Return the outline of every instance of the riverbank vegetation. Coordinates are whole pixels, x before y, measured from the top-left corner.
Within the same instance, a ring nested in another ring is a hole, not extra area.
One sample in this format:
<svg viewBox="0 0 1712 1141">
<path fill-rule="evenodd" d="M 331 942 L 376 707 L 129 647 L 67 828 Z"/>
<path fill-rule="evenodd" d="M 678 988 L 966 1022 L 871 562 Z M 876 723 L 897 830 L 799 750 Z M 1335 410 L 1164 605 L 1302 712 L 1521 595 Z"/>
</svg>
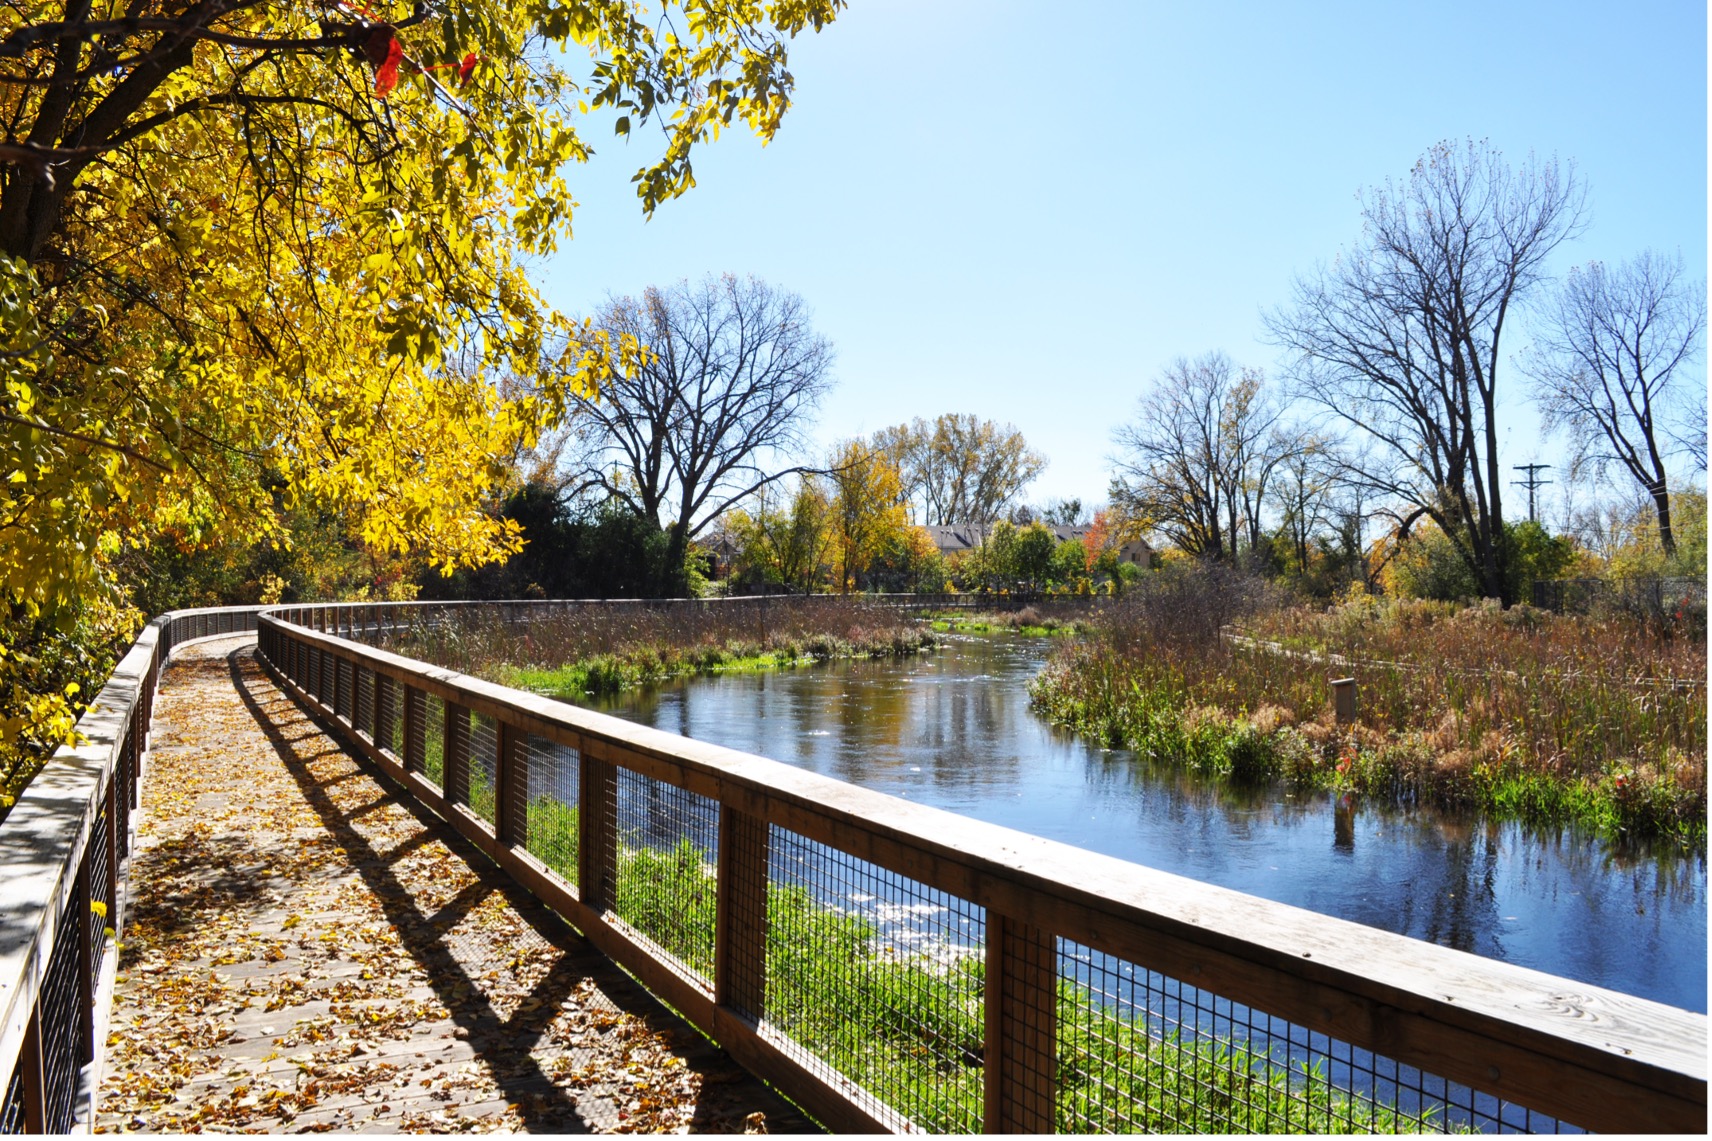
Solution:
<svg viewBox="0 0 1712 1141">
<path fill-rule="evenodd" d="M 927 613 L 924 618 L 936 633 L 985 634 L 1001 633 L 1028 636 L 1066 636 L 1089 632 L 1091 628 L 1092 608 L 1048 601 L 1011 611 L 1002 610 L 958 611 L 951 610 Z"/>
<path fill-rule="evenodd" d="M 1103 612 L 1090 635 L 1062 647 L 1031 689 L 1036 708 L 1054 721 L 1112 747 L 1129 747 L 1203 773 L 1239 781 L 1275 781 L 1352 791 L 1398 803 L 1465 807 L 1541 822 L 1578 821 L 1612 838 L 1660 838 L 1704 850 L 1706 842 L 1706 642 L 1703 624 L 1652 621 L 1615 611 L 1591 616 L 1556 615 L 1521 605 L 1508 609 L 1350 594 L 1330 607 L 1307 605 L 1255 578 L 1218 566 L 1178 566 Z M 1358 715 L 1352 727 L 1339 726 L 1332 712 L 1329 681 L 1346 675 L 1358 681 Z"/>
<path fill-rule="evenodd" d="M 781 668 L 835 658 L 904 656 L 934 647 L 936 634 L 893 608 L 853 598 L 819 596 L 700 603 L 692 601 L 575 603 L 516 623 L 487 608 L 424 617 L 385 639 L 387 648 L 498 683 L 570 699 L 617 692 L 631 686 L 694 673 Z"/>
</svg>

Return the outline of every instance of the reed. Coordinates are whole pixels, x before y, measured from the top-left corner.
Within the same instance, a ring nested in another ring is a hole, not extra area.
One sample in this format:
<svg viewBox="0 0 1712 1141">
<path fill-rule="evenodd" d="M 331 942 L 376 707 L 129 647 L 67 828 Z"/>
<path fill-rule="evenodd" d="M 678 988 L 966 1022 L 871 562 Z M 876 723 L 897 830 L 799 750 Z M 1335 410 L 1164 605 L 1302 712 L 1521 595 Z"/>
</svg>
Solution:
<svg viewBox="0 0 1712 1141">
<path fill-rule="evenodd" d="M 1580 820 L 1614 837 L 1666 837 L 1704 850 L 1706 839 L 1706 646 L 1705 637 L 1625 616 L 1560 616 L 1526 607 L 1467 606 L 1358 596 L 1326 609 L 1304 606 L 1256 581 L 1214 567 L 1164 573 L 1101 616 L 1090 635 L 1060 649 L 1032 689 L 1037 708 L 1060 723 L 1112 745 L 1140 749 L 1192 769 L 1239 780 L 1275 779 L 1361 792 L 1395 801 L 1463 805 L 1546 823 Z M 1351 675 L 1359 684 L 1359 713 L 1354 729 L 1340 729 L 1330 708 L 1329 681 Z"/>
<path fill-rule="evenodd" d="M 731 602 L 664 601 L 575 604 L 517 621 L 484 606 L 467 612 L 431 613 L 383 636 L 383 647 L 457 671 L 504 684 L 564 697 L 612 693 L 631 686 L 685 674 L 741 669 L 770 669 L 835 658 L 902 656 L 936 645 L 934 634 L 887 606 L 838 595 Z"/>
</svg>

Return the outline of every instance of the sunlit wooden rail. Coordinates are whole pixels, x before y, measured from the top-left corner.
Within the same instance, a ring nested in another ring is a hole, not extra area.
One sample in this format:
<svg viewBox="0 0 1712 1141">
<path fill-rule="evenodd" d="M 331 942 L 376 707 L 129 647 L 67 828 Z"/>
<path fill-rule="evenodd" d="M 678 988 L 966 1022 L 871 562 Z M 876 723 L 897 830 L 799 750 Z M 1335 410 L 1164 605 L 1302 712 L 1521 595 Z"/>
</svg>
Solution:
<svg viewBox="0 0 1712 1141">
<path fill-rule="evenodd" d="M 1144 1128 L 1442 1128 L 1700 1132 L 1706 1129 L 1706 1016 L 1275 904 L 857 788 L 771 761 L 653 730 L 428 665 L 363 643 L 362 637 L 430 616 L 433 605 L 353 604 L 177 613 L 152 622 L 80 725 L 89 743 L 59 754 L 0 827 L 0 1075 L 6 1075 L 0 1129 L 63 1132 L 86 1111 L 103 992 L 114 958 L 102 927 L 123 930 L 125 861 L 155 679 L 174 644 L 231 630 L 257 629 L 260 654 L 282 683 L 374 762 L 743 1063 L 828 1125 L 843 1130 L 1117 1131 Z M 816 1003 L 847 1019 L 880 1017 L 881 1029 L 852 1042 Z M 483 604 L 519 622 L 552 611 L 554 603 Z"/>
</svg>

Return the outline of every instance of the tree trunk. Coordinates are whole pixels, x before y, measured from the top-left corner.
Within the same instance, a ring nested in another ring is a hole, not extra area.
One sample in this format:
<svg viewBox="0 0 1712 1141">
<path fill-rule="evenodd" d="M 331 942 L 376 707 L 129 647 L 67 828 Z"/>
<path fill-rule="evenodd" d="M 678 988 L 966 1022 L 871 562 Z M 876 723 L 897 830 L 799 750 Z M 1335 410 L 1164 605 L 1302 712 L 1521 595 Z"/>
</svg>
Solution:
<svg viewBox="0 0 1712 1141">
<path fill-rule="evenodd" d="M 684 567 L 688 541 L 686 524 L 680 520 L 672 524 L 668 530 L 668 543 L 663 565 L 659 572 L 658 581 L 663 597 L 684 597 L 687 593 L 687 580 Z"/>
<path fill-rule="evenodd" d="M 1666 481 L 1661 478 L 1656 482 L 1651 490 L 1655 505 L 1658 519 L 1661 544 L 1667 558 L 1674 558 L 1676 554 L 1676 545 L 1671 517 L 1671 510 Z"/>
</svg>

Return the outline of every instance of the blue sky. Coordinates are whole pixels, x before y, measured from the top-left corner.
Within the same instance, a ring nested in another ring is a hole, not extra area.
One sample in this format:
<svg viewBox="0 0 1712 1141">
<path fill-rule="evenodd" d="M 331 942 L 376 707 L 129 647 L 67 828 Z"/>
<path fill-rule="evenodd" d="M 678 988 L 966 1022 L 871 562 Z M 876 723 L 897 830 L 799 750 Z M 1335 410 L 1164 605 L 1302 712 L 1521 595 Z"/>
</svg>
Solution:
<svg viewBox="0 0 1712 1141">
<path fill-rule="evenodd" d="M 1405 174 L 1438 139 L 1482 138 L 1518 160 L 1529 152 L 1573 162 L 1589 188 L 1590 228 L 1558 257 L 1559 268 L 1651 248 L 1680 253 L 1698 278 L 1707 264 L 1707 9 L 1697 2 L 1607 4 L 1045 4 L 856 0 L 834 25 L 793 45 L 796 102 L 772 146 L 731 132 L 696 158 L 697 188 L 644 221 L 628 178 L 660 145 L 647 130 L 627 144 L 591 120 L 595 159 L 567 172 L 579 202 L 573 238 L 535 274 L 550 301 L 574 315 L 590 311 L 605 295 L 714 272 L 752 273 L 802 294 L 838 351 L 838 386 L 820 407 L 815 437 L 823 443 L 915 417 L 962 411 L 1016 424 L 1050 462 L 1029 498 L 1104 499 L 1113 425 L 1130 416 L 1140 392 L 1171 358 L 1217 349 L 1276 376 L 1283 360 L 1264 340 L 1261 313 L 1287 299 L 1291 278 L 1360 238 L 1358 191 Z M 1515 368 L 1505 463 L 1558 458 L 1537 429 Z"/>
</svg>

